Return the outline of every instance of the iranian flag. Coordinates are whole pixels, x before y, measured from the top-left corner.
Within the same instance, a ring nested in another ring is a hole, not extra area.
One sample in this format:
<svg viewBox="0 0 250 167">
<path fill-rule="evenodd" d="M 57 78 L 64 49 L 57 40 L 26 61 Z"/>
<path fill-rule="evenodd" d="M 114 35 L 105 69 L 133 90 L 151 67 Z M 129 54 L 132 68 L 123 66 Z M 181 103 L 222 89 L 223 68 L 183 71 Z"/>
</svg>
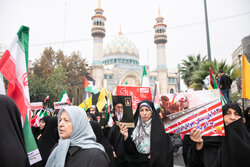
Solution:
<svg viewBox="0 0 250 167">
<path fill-rule="evenodd" d="M 0 71 L 5 78 L 9 81 L 7 95 L 13 99 L 17 105 L 20 111 L 21 115 L 25 143 L 27 154 L 28 152 L 29 161 L 31 165 L 41 160 L 41 157 L 38 149 L 33 135 L 30 126 L 30 117 L 31 113 L 30 104 L 30 100 L 28 84 L 28 77 L 27 73 L 28 69 L 28 53 L 29 31 L 29 27 L 22 26 L 17 33 L 8 50 L 7 49 L 0 60 Z"/>
<path fill-rule="evenodd" d="M 70 104 L 71 104 L 70 100 L 65 90 L 63 90 L 61 94 L 60 100 L 58 101 L 62 102 L 66 102 L 66 101 Z"/>
<path fill-rule="evenodd" d="M 49 96 L 47 96 L 44 100 L 45 105 L 46 103 L 49 99 Z"/>
<path fill-rule="evenodd" d="M 95 86 L 95 80 L 89 76 L 85 74 L 84 83 L 84 91 L 89 92 L 93 92 L 91 93 L 97 94 L 98 92 L 97 88 Z"/>
<path fill-rule="evenodd" d="M 141 87 L 150 87 L 150 85 L 146 70 L 146 68 L 147 67 L 143 66 L 143 70 L 141 82 Z"/>
<path fill-rule="evenodd" d="M 44 116 L 48 116 L 48 114 L 46 110 L 44 111 L 41 109 L 31 121 L 31 126 L 38 127 L 40 126 L 40 119 L 44 117 Z"/>
</svg>

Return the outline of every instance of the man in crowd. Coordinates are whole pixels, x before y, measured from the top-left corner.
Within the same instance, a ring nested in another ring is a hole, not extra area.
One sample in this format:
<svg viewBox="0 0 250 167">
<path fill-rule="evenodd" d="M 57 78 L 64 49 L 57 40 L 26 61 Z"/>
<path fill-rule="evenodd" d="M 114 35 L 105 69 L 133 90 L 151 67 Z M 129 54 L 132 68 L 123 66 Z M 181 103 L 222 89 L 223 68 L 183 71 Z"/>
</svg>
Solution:
<svg viewBox="0 0 250 167">
<path fill-rule="evenodd" d="M 220 81 L 219 79 L 220 83 L 220 88 L 223 95 L 228 102 L 230 99 L 229 91 L 231 87 L 232 81 L 230 77 L 230 76 L 224 74 L 222 70 L 219 71 Z"/>
</svg>

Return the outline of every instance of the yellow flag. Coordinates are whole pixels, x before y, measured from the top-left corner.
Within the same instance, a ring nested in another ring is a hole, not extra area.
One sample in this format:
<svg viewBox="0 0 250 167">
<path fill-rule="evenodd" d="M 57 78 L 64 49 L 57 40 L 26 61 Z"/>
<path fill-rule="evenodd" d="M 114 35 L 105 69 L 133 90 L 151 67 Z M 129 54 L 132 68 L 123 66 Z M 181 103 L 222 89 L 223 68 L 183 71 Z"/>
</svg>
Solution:
<svg viewBox="0 0 250 167">
<path fill-rule="evenodd" d="M 246 57 L 246 55 L 242 55 L 242 98 L 246 98 L 250 100 L 250 65 Z"/>
<path fill-rule="evenodd" d="M 90 97 L 80 104 L 79 107 L 86 109 L 85 110 L 85 111 L 92 106 L 92 96 L 90 96 Z"/>
<path fill-rule="evenodd" d="M 96 106 L 99 112 L 100 112 L 107 103 L 107 102 L 105 98 L 105 97 L 107 93 L 106 89 L 104 88 L 102 88 L 100 92 L 100 93 Z"/>
</svg>

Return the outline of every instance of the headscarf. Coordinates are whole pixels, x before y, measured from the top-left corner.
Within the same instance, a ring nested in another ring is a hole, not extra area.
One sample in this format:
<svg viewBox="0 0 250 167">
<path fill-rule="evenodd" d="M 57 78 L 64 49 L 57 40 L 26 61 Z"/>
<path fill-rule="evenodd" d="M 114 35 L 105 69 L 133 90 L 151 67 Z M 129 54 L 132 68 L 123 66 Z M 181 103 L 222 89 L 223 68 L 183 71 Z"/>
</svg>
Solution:
<svg viewBox="0 0 250 167">
<path fill-rule="evenodd" d="M 9 97 L 4 95 L 0 95 L 0 135 L 1 133 L 0 142 L 0 165 L 1 167 L 14 166 L 20 166 L 24 167 L 29 166 L 29 162 L 27 154 L 25 147 L 23 132 L 22 128 L 21 117 L 20 112 L 14 101 Z"/>
<path fill-rule="evenodd" d="M 247 127 L 248 132 L 250 132 L 250 114 L 248 114 L 248 113 L 250 109 L 250 107 L 248 107 L 244 112 L 244 117 L 246 121 L 245 123 L 246 129 Z"/>
<path fill-rule="evenodd" d="M 223 116 L 225 116 L 226 115 L 229 108 L 230 108 L 234 109 L 242 118 L 242 113 L 241 109 L 237 103 L 229 103 L 225 105 L 222 107 Z"/>
<path fill-rule="evenodd" d="M 48 121 L 46 127 L 44 129 L 43 134 L 40 138 L 38 142 L 38 146 L 40 153 L 42 157 L 42 161 L 41 162 L 42 166 L 46 166 L 45 165 L 54 145 L 58 142 L 59 136 L 57 126 L 58 128 L 58 118 L 56 117 L 51 117 Z"/>
<path fill-rule="evenodd" d="M 135 126 L 139 120 L 139 110 L 142 103 L 147 103 L 150 107 L 152 109 L 151 124 L 150 146 L 150 156 L 151 154 L 150 162 L 150 166 L 153 167 L 168 167 L 173 166 L 173 148 L 172 144 L 170 140 L 169 134 L 167 134 L 166 135 L 164 126 L 159 116 L 154 107 L 154 105 L 152 101 L 146 100 L 144 100 L 139 103 L 136 111 L 134 115 Z"/>
<path fill-rule="evenodd" d="M 139 152 L 143 154 L 149 154 L 150 152 L 150 145 L 151 127 L 151 118 L 147 121 L 146 122 L 142 120 L 140 114 L 136 126 L 132 134 L 132 139 L 134 142 L 138 151 Z M 149 108 L 151 112 L 151 116 L 152 114 L 152 110 L 150 106 L 146 103 L 145 102 L 140 104 L 139 109 L 143 106 L 145 106 Z"/>
<path fill-rule="evenodd" d="M 70 138 L 66 139 L 64 139 L 60 138 L 58 146 L 54 149 L 50 156 L 46 165 L 48 167 L 52 167 L 56 166 L 59 167 L 63 167 L 65 164 L 66 157 L 68 150 L 70 146 L 77 146 L 82 148 L 83 149 L 97 148 L 103 151 L 104 151 L 104 149 L 102 145 L 96 142 L 96 137 L 91 127 L 87 117 L 86 113 L 82 108 L 75 106 L 68 106 L 63 108 L 59 111 L 58 118 L 59 119 L 60 119 L 62 112 L 65 111 L 67 112 L 71 120 L 73 128 L 72 134 L 71 134 Z M 58 121 L 58 125 L 59 127 L 59 123 Z"/>
<path fill-rule="evenodd" d="M 47 125 L 49 120 L 50 120 L 51 116 L 45 116 L 40 119 L 43 120 L 45 124 L 45 125 L 44 127 L 41 131 L 42 134 L 44 130 Z M 45 110 L 45 112 L 46 112 L 46 111 Z"/>
<path fill-rule="evenodd" d="M 226 126 L 225 127 L 225 137 L 223 137 L 222 142 L 219 159 L 217 156 L 217 158 L 218 164 L 222 164 L 219 166 L 226 167 L 233 167 L 237 166 L 244 167 L 249 167 L 250 161 L 249 154 L 250 156 L 250 135 L 247 130 L 244 124 L 243 125 L 242 114 L 241 109 L 238 104 L 234 103 L 230 103 L 223 106 L 223 114 L 226 113 L 229 108 L 233 108 L 236 112 L 240 114 L 241 118 L 233 122 Z"/>
</svg>

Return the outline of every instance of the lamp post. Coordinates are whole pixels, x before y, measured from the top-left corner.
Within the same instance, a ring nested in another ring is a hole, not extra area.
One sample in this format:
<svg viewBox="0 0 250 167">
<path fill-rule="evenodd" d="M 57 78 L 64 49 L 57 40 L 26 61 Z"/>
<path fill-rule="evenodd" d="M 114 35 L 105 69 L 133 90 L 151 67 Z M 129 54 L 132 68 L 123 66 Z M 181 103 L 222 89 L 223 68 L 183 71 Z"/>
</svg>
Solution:
<svg viewBox="0 0 250 167">
<path fill-rule="evenodd" d="M 207 9 L 206 0 L 204 0 L 204 5 L 205 13 L 205 17 L 206 29 L 207 43 L 207 47 L 208 57 L 208 61 L 212 62 L 211 61 L 211 53 L 210 44 L 209 29 L 208 22 Z"/>
</svg>

